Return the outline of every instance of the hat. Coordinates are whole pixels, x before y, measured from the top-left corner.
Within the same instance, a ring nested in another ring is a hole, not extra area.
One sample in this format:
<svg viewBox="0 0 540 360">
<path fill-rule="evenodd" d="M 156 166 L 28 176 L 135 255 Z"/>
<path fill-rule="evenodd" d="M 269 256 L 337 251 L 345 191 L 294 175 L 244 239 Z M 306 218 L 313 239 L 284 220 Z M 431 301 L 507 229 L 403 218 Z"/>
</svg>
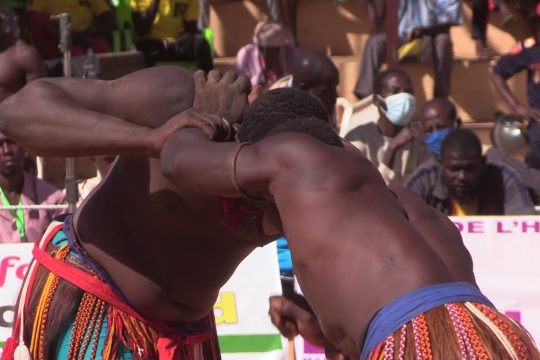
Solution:
<svg viewBox="0 0 540 360">
<path fill-rule="evenodd" d="M 287 29 L 282 25 L 274 22 L 268 21 L 262 21 L 257 24 L 254 30 L 253 39 L 253 43 L 258 46 L 265 47 L 279 47 L 285 44 L 289 38 L 289 33 Z"/>
</svg>

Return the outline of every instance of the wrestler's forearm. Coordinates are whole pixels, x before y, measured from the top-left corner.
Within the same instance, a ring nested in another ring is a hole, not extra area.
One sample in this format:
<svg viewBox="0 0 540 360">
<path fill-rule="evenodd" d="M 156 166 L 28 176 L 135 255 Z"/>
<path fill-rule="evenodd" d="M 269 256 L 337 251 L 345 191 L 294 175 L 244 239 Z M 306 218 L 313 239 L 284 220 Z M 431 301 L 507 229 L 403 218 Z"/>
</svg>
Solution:
<svg viewBox="0 0 540 360">
<path fill-rule="evenodd" d="M 155 150 L 153 131 L 147 128 L 135 125 L 116 117 L 88 109 L 71 98 L 64 96 L 55 88 L 47 85 L 46 81 L 36 80 L 0 104 L 0 132 L 18 142 L 32 153 L 42 156 L 55 156 L 62 157 L 107 154 L 157 155 Z"/>
<path fill-rule="evenodd" d="M 160 155 L 163 175 L 180 188 L 195 192 L 204 193 L 217 196 L 234 197 L 241 196 L 234 187 L 232 179 L 232 160 L 236 146 L 236 143 L 218 143 L 210 141 L 208 136 L 198 129 L 191 128 L 178 131 L 169 137 L 163 146 Z"/>
<path fill-rule="evenodd" d="M 207 135 L 200 130 L 191 128 L 178 131 L 167 139 L 160 154 L 162 171 L 165 177 L 182 189 L 218 196 L 231 197 L 243 197 L 242 191 L 253 193 L 268 191 L 269 178 L 261 168 L 266 163 L 268 158 L 256 155 L 255 145 L 239 149 L 239 144 L 231 142 L 219 143 L 210 141 Z"/>
</svg>

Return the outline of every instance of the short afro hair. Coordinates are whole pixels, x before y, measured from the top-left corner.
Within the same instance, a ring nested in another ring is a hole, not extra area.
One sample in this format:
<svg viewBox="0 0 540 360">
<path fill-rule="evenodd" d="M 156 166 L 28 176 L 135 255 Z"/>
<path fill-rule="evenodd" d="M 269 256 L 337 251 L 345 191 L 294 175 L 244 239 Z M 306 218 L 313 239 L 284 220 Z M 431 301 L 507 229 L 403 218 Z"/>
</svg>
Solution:
<svg viewBox="0 0 540 360">
<path fill-rule="evenodd" d="M 324 122 L 323 120 L 310 117 L 311 118 L 291 119 L 275 127 L 268 133 L 267 137 L 282 133 L 300 133 L 308 135 L 325 144 L 340 147 L 344 147 L 341 139 L 330 125 Z"/>
<path fill-rule="evenodd" d="M 238 139 L 243 142 L 249 142 L 254 143 L 266 137 L 273 128 L 292 119 L 315 118 L 327 124 L 330 124 L 330 117 L 321 101 L 318 98 L 307 92 L 296 88 L 278 88 L 263 93 L 252 103 L 243 119 L 238 135 Z"/>
<path fill-rule="evenodd" d="M 410 77 L 407 73 L 402 70 L 395 68 L 390 68 L 378 73 L 375 78 L 373 85 L 373 90 L 374 94 L 380 94 L 382 91 L 383 84 L 386 78 L 391 75 L 398 74 L 410 79 Z"/>
<path fill-rule="evenodd" d="M 443 156 L 452 152 L 460 156 L 464 156 L 465 154 L 469 154 L 474 153 L 475 155 L 482 156 L 482 146 L 480 141 L 477 135 L 473 132 L 467 129 L 457 129 L 448 134 L 442 143 L 441 152 Z"/>
</svg>

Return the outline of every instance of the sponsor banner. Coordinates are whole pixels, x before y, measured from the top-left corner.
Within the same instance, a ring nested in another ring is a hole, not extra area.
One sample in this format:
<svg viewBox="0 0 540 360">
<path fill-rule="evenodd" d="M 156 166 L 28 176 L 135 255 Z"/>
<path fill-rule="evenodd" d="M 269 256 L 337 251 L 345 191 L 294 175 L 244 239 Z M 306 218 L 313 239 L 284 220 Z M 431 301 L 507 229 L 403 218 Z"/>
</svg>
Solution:
<svg viewBox="0 0 540 360">
<path fill-rule="evenodd" d="M 455 217 L 451 218 L 461 233 L 465 244 L 472 256 L 474 264 L 474 271 L 477 282 L 482 291 L 494 304 L 499 310 L 524 325 L 534 338 L 537 344 L 540 344 L 540 283 L 539 279 L 540 269 L 538 262 L 540 254 L 540 216 L 512 216 L 496 217 L 487 216 L 483 217 Z M 295 341 L 296 360 L 325 360 L 324 350 L 310 344 L 297 337 Z"/>
<path fill-rule="evenodd" d="M 268 314 L 268 296 L 280 293 L 281 287 L 275 242 L 262 248 L 255 249 L 240 265 L 232 277 L 222 288 L 214 308 L 223 360 L 250 359 L 270 360 L 277 359 L 286 359 L 287 343 L 271 323 Z M 33 244 L 1 244 L 0 249 L 0 349 L 11 333 L 11 328 L 14 317 L 14 306 L 19 289 L 31 258 L 31 251 Z"/>
</svg>

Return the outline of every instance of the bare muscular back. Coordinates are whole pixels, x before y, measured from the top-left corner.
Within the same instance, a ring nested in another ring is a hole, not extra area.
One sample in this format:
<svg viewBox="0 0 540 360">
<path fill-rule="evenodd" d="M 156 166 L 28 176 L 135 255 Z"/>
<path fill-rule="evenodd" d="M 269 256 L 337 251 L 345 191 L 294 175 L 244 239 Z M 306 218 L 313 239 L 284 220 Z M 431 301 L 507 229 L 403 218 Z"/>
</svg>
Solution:
<svg viewBox="0 0 540 360">
<path fill-rule="evenodd" d="M 429 285 L 453 281 L 453 276 L 438 253 L 411 224 L 402 206 L 386 186 L 375 168 L 361 154 L 321 144 L 303 135 L 283 134 L 263 140 L 238 156 L 237 175 L 242 188 L 253 191 L 261 187 L 261 175 L 269 179 L 268 188 L 276 204 L 292 254 L 295 273 L 305 295 L 315 312 L 327 337 L 335 344 L 343 344 L 343 348 L 362 340 L 370 320 L 385 304 L 415 289 Z M 336 307 L 335 298 L 339 298 L 340 307 Z"/>
<path fill-rule="evenodd" d="M 247 194 L 275 203 L 292 254 L 294 270 L 302 289 L 319 320 L 327 338 L 340 347 L 355 352 L 355 344 L 362 340 L 369 322 L 378 310 L 391 301 L 413 290 L 429 285 L 453 281 L 454 277 L 444 262 L 453 255 L 442 256 L 442 247 L 436 250 L 411 223 L 395 196 L 386 186 L 377 170 L 363 155 L 356 152 L 322 144 L 308 136 L 300 134 L 281 134 L 269 137 L 240 151 L 234 145 L 210 143 L 199 130 L 182 130 L 170 138 L 162 151 L 162 160 L 174 165 L 163 168 L 166 176 L 177 185 L 201 189 L 214 194 Z M 188 171 L 194 178 L 183 178 L 177 175 Z M 231 180 L 231 162 L 233 169 L 236 186 Z M 207 158 L 218 159 L 208 163 Z"/>
</svg>

